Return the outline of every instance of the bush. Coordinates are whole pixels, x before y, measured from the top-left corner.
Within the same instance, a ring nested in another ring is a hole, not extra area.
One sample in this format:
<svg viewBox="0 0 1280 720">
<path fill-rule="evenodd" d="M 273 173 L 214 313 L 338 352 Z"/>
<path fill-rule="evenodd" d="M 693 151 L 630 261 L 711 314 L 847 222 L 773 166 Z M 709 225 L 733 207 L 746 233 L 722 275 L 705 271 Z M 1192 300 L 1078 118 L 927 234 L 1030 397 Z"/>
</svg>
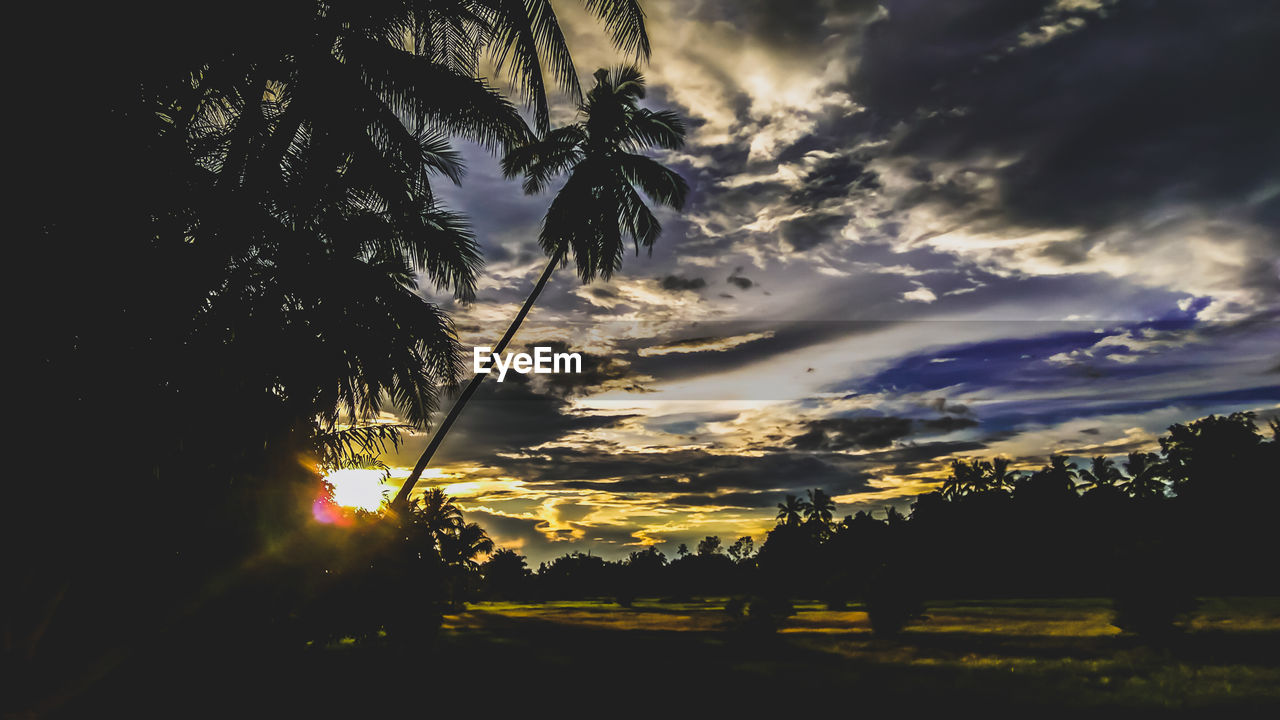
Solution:
<svg viewBox="0 0 1280 720">
<path fill-rule="evenodd" d="M 1182 631 L 1198 604 L 1195 598 L 1184 589 L 1171 582 L 1154 581 L 1144 582 L 1139 581 L 1128 584 L 1113 596 L 1113 615 L 1112 624 L 1123 631 L 1148 639 L 1166 638 Z"/>
<path fill-rule="evenodd" d="M 923 603 L 912 580 L 894 568 L 882 567 L 872 581 L 866 596 L 865 606 L 873 632 L 881 636 L 892 636 L 897 634 L 907 625 L 913 621 L 926 618 Z"/>
<path fill-rule="evenodd" d="M 1125 632 L 1149 639 L 1165 638 L 1181 631 L 1198 604 L 1186 582 L 1185 573 L 1177 562 L 1177 554 L 1164 547 L 1145 546 L 1135 549 L 1121 564 L 1120 581 L 1113 594 L 1113 625 Z"/>
<path fill-rule="evenodd" d="M 732 598 L 726 606 L 725 611 L 730 617 L 730 628 L 746 632 L 766 634 L 776 632 L 782 625 L 786 618 L 795 614 L 794 606 L 789 599 L 777 596 L 753 596 L 749 600 L 741 597 Z"/>
</svg>

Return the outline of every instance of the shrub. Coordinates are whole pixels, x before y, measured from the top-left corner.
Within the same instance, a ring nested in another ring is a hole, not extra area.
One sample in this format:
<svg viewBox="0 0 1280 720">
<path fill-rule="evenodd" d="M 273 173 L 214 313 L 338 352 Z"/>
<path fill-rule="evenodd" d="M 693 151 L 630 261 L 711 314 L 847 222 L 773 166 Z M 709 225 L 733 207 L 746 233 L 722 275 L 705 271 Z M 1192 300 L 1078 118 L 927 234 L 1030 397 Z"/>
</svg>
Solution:
<svg viewBox="0 0 1280 720">
<path fill-rule="evenodd" d="M 1189 589 L 1184 572 L 1177 562 L 1177 556 L 1167 548 L 1146 546 L 1138 548 L 1123 561 L 1119 582 L 1113 594 L 1113 625 L 1124 631 L 1148 639 L 1165 638 L 1181 631 L 1197 605 L 1197 601 Z"/>
<path fill-rule="evenodd" d="M 897 634 L 907 625 L 913 621 L 926 618 L 923 603 L 911 579 L 896 569 L 887 566 L 881 568 L 872 581 L 866 595 L 865 606 L 873 632 L 881 636 L 892 636 Z"/>
<path fill-rule="evenodd" d="M 787 617 L 795 614 L 794 606 L 788 598 L 777 596 L 754 596 L 749 599 L 738 597 L 732 598 L 726 606 L 725 611 L 729 618 L 730 628 L 746 632 L 766 634 L 776 632 L 782 625 Z"/>
</svg>

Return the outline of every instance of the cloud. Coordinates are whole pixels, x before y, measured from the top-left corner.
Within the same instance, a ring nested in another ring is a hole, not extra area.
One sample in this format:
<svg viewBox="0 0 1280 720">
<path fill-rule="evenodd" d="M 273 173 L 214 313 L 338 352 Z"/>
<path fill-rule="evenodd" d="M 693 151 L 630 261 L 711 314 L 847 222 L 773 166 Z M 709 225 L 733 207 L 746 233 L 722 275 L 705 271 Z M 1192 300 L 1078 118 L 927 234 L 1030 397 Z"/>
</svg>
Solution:
<svg viewBox="0 0 1280 720">
<path fill-rule="evenodd" d="M 716 352 L 735 348 L 749 343 L 774 337 L 774 331 L 764 331 L 729 337 L 708 337 L 684 339 L 660 345 L 643 348 L 638 351 L 639 357 L 650 357 L 674 354 L 681 354 L 705 352 L 711 351 Z"/>
<path fill-rule="evenodd" d="M 706 282 L 702 277 L 690 278 L 685 278 L 673 275 L 668 275 L 662 279 L 662 289 L 671 291 L 700 290 L 706 286 Z"/>
</svg>

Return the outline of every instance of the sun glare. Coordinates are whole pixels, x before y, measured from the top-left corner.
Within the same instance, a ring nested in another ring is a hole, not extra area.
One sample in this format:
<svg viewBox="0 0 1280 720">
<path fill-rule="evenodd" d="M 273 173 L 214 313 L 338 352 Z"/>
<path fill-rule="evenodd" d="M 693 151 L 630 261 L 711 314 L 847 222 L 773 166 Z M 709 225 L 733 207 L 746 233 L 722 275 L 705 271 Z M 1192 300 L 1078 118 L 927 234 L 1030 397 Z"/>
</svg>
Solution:
<svg viewBox="0 0 1280 720">
<path fill-rule="evenodd" d="M 341 469 L 328 474 L 324 479 L 333 487 L 332 502 L 339 506 L 376 512 L 386 501 L 386 495 L 390 488 L 385 484 L 382 471 L 367 469 Z"/>
</svg>

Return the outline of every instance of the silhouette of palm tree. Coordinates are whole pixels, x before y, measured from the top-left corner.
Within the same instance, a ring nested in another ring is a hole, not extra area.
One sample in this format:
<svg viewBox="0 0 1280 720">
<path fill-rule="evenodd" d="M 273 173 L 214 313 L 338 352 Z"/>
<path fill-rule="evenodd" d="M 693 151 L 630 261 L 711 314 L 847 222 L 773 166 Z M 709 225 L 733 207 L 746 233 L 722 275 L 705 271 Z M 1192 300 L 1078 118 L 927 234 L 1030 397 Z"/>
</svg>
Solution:
<svg viewBox="0 0 1280 720">
<path fill-rule="evenodd" d="M 1042 471 L 1053 485 L 1058 485 L 1066 489 L 1075 490 L 1078 475 L 1077 464 L 1068 461 L 1066 456 L 1055 454 L 1050 456 L 1050 464 Z"/>
<path fill-rule="evenodd" d="M 655 145 L 668 150 L 683 146 L 685 131 L 682 121 L 671 111 L 654 112 L 638 106 L 645 93 L 644 77 L 633 66 L 595 72 L 596 83 L 579 108 L 580 122 L 546 133 L 542 139 L 512 149 L 502 163 L 506 177 L 525 176 L 524 190 L 531 194 L 543 191 L 556 176 L 568 172 L 568 178 L 554 198 L 544 218 L 538 242 L 551 259 L 511 325 L 492 352 L 503 353 L 556 268 L 572 256 L 582 282 L 609 277 L 620 268 L 625 251 L 625 238 L 629 236 L 638 253 L 641 247 L 651 249 L 661 232 L 661 225 L 641 197 L 641 192 L 657 203 L 681 209 L 689 187 L 679 175 L 638 151 Z M 438 428 L 395 500 L 403 502 L 486 374 L 475 375 Z"/>
<path fill-rule="evenodd" d="M 437 386 L 454 382 L 460 369 L 453 332 L 442 312 L 413 293 L 420 272 L 428 283 L 470 297 L 482 257 L 465 219 L 441 207 L 431 186 L 432 175 L 458 182 L 462 168 L 448 138 L 465 137 L 497 150 L 525 144 L 532 138 L 515 107 L 479 76 L 485 57 L 533 110 L 539 130 L 549 127 L 544 71 L 575 100 L 582 96 L 568 48 L 549 0 L 457 0 L 447 3 L 323 4 L 265 41 L 216 57 L 199 57 L 187 83 L 154 87 L 157 145 L 181 160 L 174 164 L 196 201 L 190 223 L 200 267 L 226 271 L 226 279 L 208 275 L 215 289 L 201 308 L 200 328 L 234 328 L 243 355 L 267 366 L 262 387 L 282 387 L 302 418 L 320 413 L 331 430 L 341 415 L 353 420 L 375 416 L 383 398 L 390 398 L 411 424 L 423 427 L 435 408 Z M 583 0 L 623 50 L 647 58 L 649 49 L 642 13 L 635 0 Z"/>
<path fill-rule="evenodd" d="M 479 556 L 493 551 L 494 545 L 481 526 L 475 523 L 460 523 L 450 531 L 443 533 L 439 537 L 441 555 L 447 563 L 469 570 L 479 570 L 479 564 L 476 560 Z"/>
<path fill-rule="evenodd" d="M 1123 466 L 1128 479 L 1122 484 L 1122 489 L 1132 498 L 1142 500 L 1156 499 L 1164 496 L 1167 487 L 1163 476 L 1165 471 L 1158 455 L 1154 453 L 1133 452 L 1128 455 L 1128 459 Z"/>
<path fill-rule="evenodd" d="M 1116 488 L 1124 480 L 1124 476 L 1116 466 L 1113 460 L 1104 456 L 1097 456 L 1092 459 L 1090 469 L 1079 470 L 1079 476 L 1082 481 L 1080 487 L 1089 491 L 1099 490 L 1106 488 Z"/>
<path fill-rule="evenodd" d="M 432 488 L 423 493 L 418 502 L 410 506 L 414 522 L 420 524 L 434 537 L 438 539 L 459 529 L 463 524 L 463 515 L 453 499 L 447 496 L 441 488 Z"/>
<path fill-rule="evenodd" d="M 991 480 L 992 466 L 985 461 L 974 459 L 967 462 L 963 460 L 953 460 L 951 466 L 951 474 L 944 482 L 942 489 L 942 496 L 947 499 L 954 499 L 971 494 L 983 492 L 991 487 Z"/>
<path fill-rule="evenodd" d="M 995 457 L 988 466 L 990 489 L 1002 492 L 1009 492 L 1017 483 L 1021 471 L 1009 470 L 1010 459 L 1003 457 Z"/>
<path fill-rule="evenodd" d="M 831 523 L 836 504 L 822 489 L 807 490 L 808 502 L 804 503 L 804 511 L 806 522 L 818 527 L 828 527 Z"/>
<path fill-rule="evenodd" d="M 784 525 L 790 527 L 799 526 L 801 518 L 806 509 L 806 502 L 793 495 L 787 494 L 784 503 L 777 503 L 778 511 L 775 519 L 779 521 Z"/>
</svg>

